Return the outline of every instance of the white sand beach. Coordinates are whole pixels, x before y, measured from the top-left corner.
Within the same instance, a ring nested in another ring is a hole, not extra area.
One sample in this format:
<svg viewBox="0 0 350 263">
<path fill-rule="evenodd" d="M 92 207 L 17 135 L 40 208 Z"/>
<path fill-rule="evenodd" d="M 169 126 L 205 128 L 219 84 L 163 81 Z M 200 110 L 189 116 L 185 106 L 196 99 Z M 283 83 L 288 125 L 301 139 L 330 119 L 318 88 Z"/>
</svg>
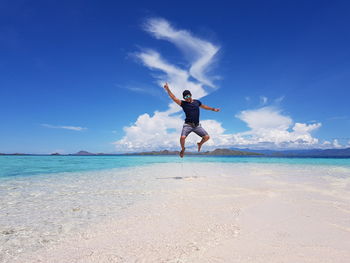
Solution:
<svg viewBox="0 0 350 263">
<path fill-rule="evenodd" d="M 174 163 L 152 165 L 122 170 L 124 174 L 129 174 L 131 179 L 125 179 L 129 189 L 123 193 L 129 196 L 137 196 L 136 200 L 114 214 L 80 228 L 71 230 L 69 235 L 57 235 L 58 242 L 48 243 L 37 249 L 9 257 L 3 257 L 4 262 L 145 262 L 183 262 L 200 263 L 229 262 L 300 263 L 304 262 L 327 263 L 350 263 L 350 169 L 332 166 L 238 163 L 234 164 L 216 163 Z M 87 190 L 84 198 L 88 201 L 89 194 Z M 115 182 L 111 181 L 108 187 L 112 187 Z M 108 184 L 101 179 L 101 185 Z M 120 172 L 114 171 L 116 178 Z M 81 205 L 75 209 L 85 209 Z M 108 198 L 109 204 L 114 202 Z M 94 188 L 91 184 L 91 193 Z"/>
</svg>

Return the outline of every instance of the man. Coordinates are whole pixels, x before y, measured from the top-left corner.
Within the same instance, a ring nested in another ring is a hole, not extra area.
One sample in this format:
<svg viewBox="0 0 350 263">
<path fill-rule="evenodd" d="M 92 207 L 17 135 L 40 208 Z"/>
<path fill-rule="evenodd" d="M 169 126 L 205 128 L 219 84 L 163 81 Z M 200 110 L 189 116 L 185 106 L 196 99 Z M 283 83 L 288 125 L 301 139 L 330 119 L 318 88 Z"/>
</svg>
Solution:
<svg viewBox="0 0 350 263">
<path fill-rule="evenodd" d="M 193 131 L 203 139 L 198 143 L 197 142 L 198 148 L 198 152 L 200 151 L 203 144 L 210 139 L 208 134 L 201 126 L 199 122 L 199 113 L 200 115 L 199 107 L 207 110 L 211 110 L 217 112 L 221 110 L 219 109 L 210 107 L 203 104 L 198 100 L 192 99 L 192 93 L 188 90 L 184 90 L 183 95 L 184 101 L 177 98 L 174 95 L 171 91 L 167 83 L 164 86 L 164 87 L 171 99 L 180 106 L 182 107 L 185 113 L 186 117 L 183 127 L 180 139 L 181 149 L 180 155 L 181 159 L 184 155 L 185 149 L 185 141 L 187 136 Z"/>
</svg>

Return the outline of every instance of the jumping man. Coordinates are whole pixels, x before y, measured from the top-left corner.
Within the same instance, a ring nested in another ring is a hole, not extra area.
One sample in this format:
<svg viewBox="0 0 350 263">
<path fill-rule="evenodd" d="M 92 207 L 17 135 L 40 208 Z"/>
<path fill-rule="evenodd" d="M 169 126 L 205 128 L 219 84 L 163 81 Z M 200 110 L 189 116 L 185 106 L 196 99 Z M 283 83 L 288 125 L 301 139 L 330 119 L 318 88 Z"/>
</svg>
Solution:
<svg viewBox="0 0 350 263">
<path fill-rule="evenodd" d="M 183 96 L 184 100 L 181 100 L 175 97 L 175 95 L 171 92 L 169 87 L 167 83 L 164 86 L 164 87 L 171 99 L 180 106 L 181 106 L 186 116 L 185 123 L 184 123 L 180 139 L 181 149 L 180 155 L 181 159 L 184 155 L 185 149 L 185 141 L 187 136 L 193 131 L 203 139 L 198 143 L 197 142 L 198 148 L 198 153 L 200 150 L 202 145 L 210 138 L 207 132 L 204 130 L 199 122 L 199 112 L 200 114 L 199 107 L 207 110 L 211 110 L 217 112 L 221 110 L 219 109 L 210 107 L 203 104 L 198 100 L 192 99 L 192 93 L 188 90 L 183 91 Z"/>
</svg>

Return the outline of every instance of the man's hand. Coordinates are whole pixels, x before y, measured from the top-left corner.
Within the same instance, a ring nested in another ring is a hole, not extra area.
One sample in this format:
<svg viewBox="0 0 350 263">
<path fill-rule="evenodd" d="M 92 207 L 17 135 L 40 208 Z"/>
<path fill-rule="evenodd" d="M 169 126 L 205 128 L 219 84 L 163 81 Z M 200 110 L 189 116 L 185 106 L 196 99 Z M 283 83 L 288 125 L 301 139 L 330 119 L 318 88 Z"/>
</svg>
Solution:
<svg viewBox="0 0 350 263">
<path fill-rule="evenodd" d="M 213 111 L 218 112 L 221 110 L 217 108 L 213 108 L 206 105 L 202 104 L 200 107 L 204 109 Z"/>
<path fill-rule="evenodd" d="M 169 88 L 168 83 L 165 83 L 164 88 L 166 91 L 169 91 Z"/>
<path fill-rule="evenodd" d="M 175 95 L 171 92 L 167 82 L 166 82 L 164 86 L 164 88 L 167 92 L 171 99 L 180 106 L 181 106 L 181 100 L 180 100 L 174 96 Z"/>
</svg>

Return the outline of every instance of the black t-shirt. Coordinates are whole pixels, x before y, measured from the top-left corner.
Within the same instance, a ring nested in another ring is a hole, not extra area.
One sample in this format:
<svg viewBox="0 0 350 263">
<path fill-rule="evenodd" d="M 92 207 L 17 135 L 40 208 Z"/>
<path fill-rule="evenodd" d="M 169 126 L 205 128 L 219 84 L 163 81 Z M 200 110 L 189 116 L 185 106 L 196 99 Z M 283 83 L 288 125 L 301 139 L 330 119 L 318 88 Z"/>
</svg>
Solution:
<svg viewBox="0 0 350 263">
<path fill-rule="evenodd" d="M 199 100 L 193 100 L 191 103 L 186 101 L 181 101 L 181 106 L 183 109 L 185 113 L 186 117 L 185 122 L 188 122 L 198 124 L 199 122 L 199 112 L 200 114 L 199 106 L 203 105 L 202 104 Z"/>
</svg>

